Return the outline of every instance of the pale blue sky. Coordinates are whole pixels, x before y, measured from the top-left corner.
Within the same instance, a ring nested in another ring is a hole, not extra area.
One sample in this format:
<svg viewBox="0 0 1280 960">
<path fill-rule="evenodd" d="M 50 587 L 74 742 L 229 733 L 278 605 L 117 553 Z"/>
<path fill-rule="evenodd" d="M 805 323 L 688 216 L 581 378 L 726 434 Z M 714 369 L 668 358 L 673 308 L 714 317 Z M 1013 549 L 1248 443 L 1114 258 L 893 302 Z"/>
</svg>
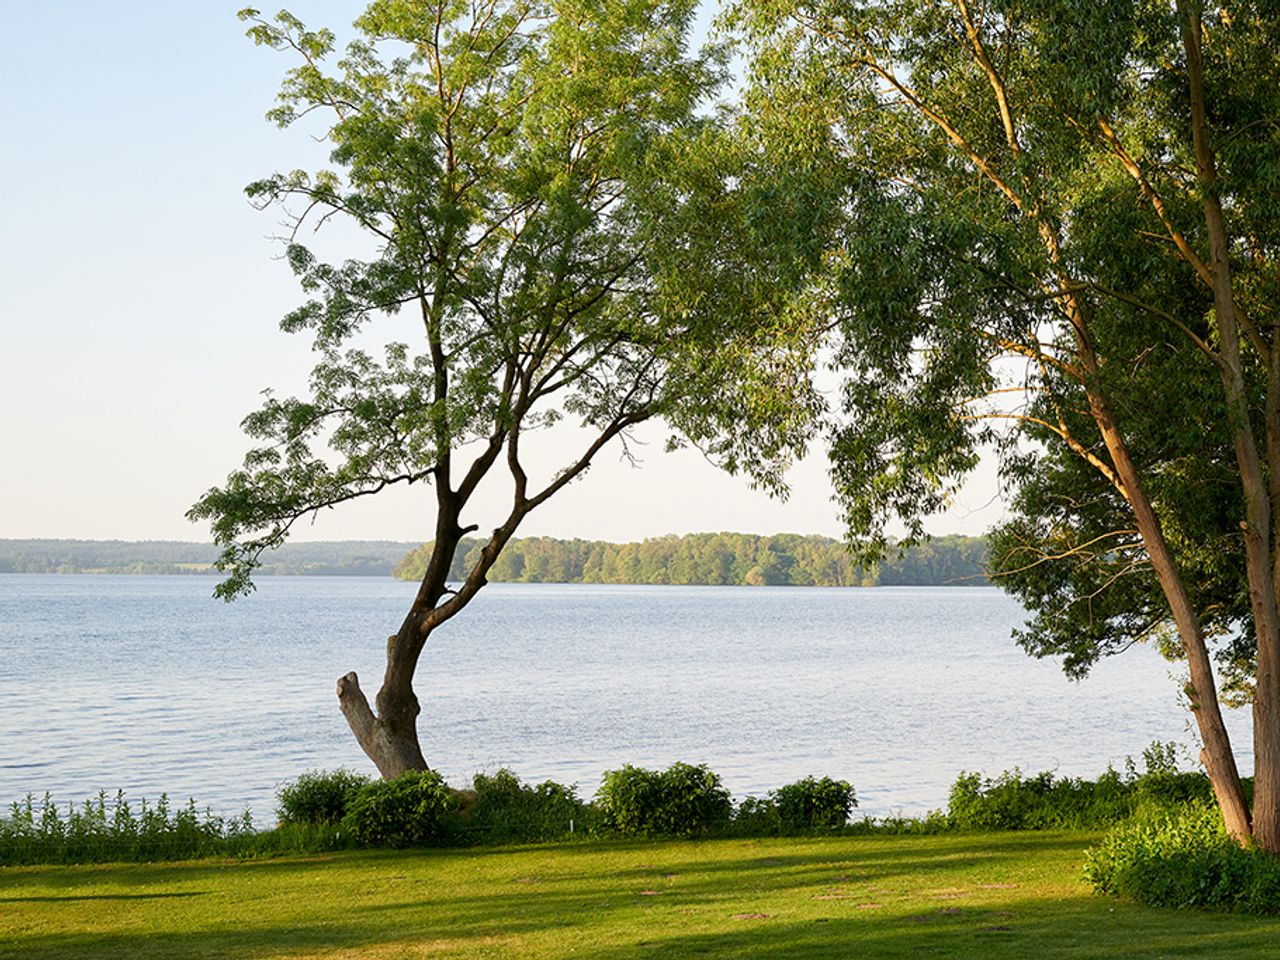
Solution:
<svg viewBox="0 0 1280 960">
<path fill-rule="evenodd" d="M 321 154 L 302 132 L 280 132 L 262 118 L 290 61 L 245 39 L 232 2 L 20 3 L 0 1 L 0 180 L 6 191 L 0 221 L 0 409 L 0 537 L 206 538 L 207 530 L 187 524 L 182 513 L 199 494 L 237 464 L 246 446 L 237 425 L 264 387 L 297 388 L 311 365 L 305 341 L 277 332 L 277 319 L 299 299 L 290 271 L 275 258 L 276 215 L 254 211 L 243 198 L 243 185 L 271 171 L 307 165 Z M 641 471 L 620 463 L 607 451 L 589 476 L 529 517 L 525 533 L 622 539 L 705 530 L 839 532 L 820 458 L 795 471 L 795 497 L 781 505 L 720 474 L 695 454 L 664 455 L 661 430 L 652 430 Z M 379 496 L 326 517 L 299 537 L 425 539 L 432 529 L 429 490 Z M 979 532 L 995 518 L 989 478 L 933 529 Z M 343 30 L 363 7 L 359 2 L 307 0 L 288 6 L 308 23 Z M 504 497 L 492 490 L 471 519 L 487 526 Z"/>
</svg>

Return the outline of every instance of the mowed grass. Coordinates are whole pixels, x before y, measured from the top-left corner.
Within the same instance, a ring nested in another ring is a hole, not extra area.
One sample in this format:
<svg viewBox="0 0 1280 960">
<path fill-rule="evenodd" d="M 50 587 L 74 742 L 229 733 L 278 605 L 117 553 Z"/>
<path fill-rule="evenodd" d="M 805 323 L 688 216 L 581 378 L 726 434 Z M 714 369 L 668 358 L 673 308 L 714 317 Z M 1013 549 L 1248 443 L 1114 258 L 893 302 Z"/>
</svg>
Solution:
<svg viewBox="0 0 1280 960">
<path fill-rule="evenodd" d="M 1094 896 L 1081 879 L 1082 852 L 1097 836 L 1077 833 L 602 843 L 474 850 L 381 851 L 256 861 L 0 869 L 0 958 L 378 958 L 718 957 L 869 958 L 969 957 L 982 958 L 1280 958 L 1280 920 L 1147 908 Z"/>
</svg>

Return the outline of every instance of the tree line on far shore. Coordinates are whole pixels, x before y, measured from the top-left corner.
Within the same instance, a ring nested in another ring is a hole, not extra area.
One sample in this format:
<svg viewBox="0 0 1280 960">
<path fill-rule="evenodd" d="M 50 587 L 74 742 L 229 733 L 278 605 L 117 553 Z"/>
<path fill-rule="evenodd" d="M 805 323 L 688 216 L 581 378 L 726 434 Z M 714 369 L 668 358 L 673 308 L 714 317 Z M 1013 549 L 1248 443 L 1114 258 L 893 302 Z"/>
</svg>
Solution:
<svg viewBox="0 0 1280 960">
<path fill-rule="evenodd" d="M 864 586 L 889 585 L 986 585 L 983 569 L 987 549 L 984 537 L 945 536 L 916 546 L 872 569 L 854 564 L 842 542 L 820 536 L 789 534 L 700 533 L 681 536 L 669 535 L 632 543 L 538 537 L 511 540 L 503 551 L 488 578 L 496 582 L 570 582 L 632 584 Z M 0 540 L 0 573 L 177 575 L 211 573 L 218 550 L 213 544 L 175 541 L 35 540 Z M 385 576 L 392 574 L 401 579 L 421 579 L 432 544 L 417 547 L 397 541 L 328 541 L 289 543 L 268 554 L 259 572 L 265 575 Z M 455 552 L 450 578 L 462 580 L 484 541 L 466 537 Z"/>
<path fill-rule="evenodd" d="M 0 539 L 0 573 L 59 574 L 118 574 L 153 575 L 209 574 L 220 549 L 211 543 L 154 540 L 146 541 L 44 539 Z M 324 542 L 296 542 L 283 545 L 265 558 L 260 572 L 265 575 L 387 576 L 411 544 L 393 541 L 328 541 Z"/>
<path fill-rule="evenodd" d="M 718 585 L 887 586 L 900 585 L 985 585 L 986 540 L 978 537 L 946 536 L 913 546 L 871 568 L 857 565 L 841 542 L 826 537 L 785 534 L 769 536 L 738 533 L 701 533 L 682 536 L 669 535 L 628 543 L 542 537 L 518 538 L 508 542 L 486 577 L 494 582 Z M 449 579 L 462 580 L 474 565 L 486 541 L 467 537 L 460 542 L 454 555 Z M 408 553 L 395 568 L 397 578 L 420 581 L 434 545 L 430 542 Z"/>
</svg>

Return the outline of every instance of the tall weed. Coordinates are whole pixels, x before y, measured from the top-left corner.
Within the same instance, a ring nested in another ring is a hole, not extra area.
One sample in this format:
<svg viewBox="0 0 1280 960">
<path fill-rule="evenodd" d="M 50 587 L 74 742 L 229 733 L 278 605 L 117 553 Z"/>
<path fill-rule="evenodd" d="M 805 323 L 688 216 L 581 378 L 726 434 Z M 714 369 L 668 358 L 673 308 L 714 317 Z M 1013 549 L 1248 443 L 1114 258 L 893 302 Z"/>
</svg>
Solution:
<svg viewBox="0 0 1280 960">
<path fill-rule="evenodd" d="M 253 834 L 252 818 L 247 810 L 242 816 L 228 819 L 197 810 L 194 800 L 174 809 L 164 794 L 152 805 L 143 797 L 136 811 L 120 791 L 111 802 L 102 791 L 95 799 L 67 806 L 65 816 L 47 792 L 39 802 L 29 793 L 23 801 L 12 803 L 7 817 L 0 820 L 0 865 L 184 859 L 221 854 L 230 846 Z"/>
</svg>

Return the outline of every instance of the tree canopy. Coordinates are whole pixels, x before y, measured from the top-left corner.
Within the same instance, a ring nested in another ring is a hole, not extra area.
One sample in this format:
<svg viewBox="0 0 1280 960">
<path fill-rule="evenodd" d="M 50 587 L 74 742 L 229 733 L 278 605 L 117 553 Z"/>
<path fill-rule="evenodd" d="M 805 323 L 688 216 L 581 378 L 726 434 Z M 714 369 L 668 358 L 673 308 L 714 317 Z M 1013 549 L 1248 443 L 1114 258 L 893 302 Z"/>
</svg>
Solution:
<svg viewBox="0 0 1280 960">
<path fill-rule="evenodd" d="M 779 489 L 783 464 L 805 444 L 819 400 L 810 385 L 815 317 L 807 300 L 794 295 L 814 263 L 791 239 L 793 224 L 824 216 L 802 171 L 782 182 L 762 166 L 751 133 L 714 105 L 724 74 L 723 49 L 687 50 L 691 0 L 626 0 L 601 6 L 581 0 L 375 1 L 355 23 L 360 36 L 330 68 L 335 38 L 284 12 L 269 21 L 250 8 L 242 12 L 254 41 L 295 56 L 271 118 L 283 126 L 320 123 L 332 150 L 329 168 L 272 175 L 247 188 L 256 203 L 284 210 L 293 225 L 286 256 L 309 299 L 281 322 L 285 330 L 308 335 L 318 356 L 307 396 L 268 399 L 243 422 L 255 445 L 240 468 L 198 501 L 189 515 L 210 521 L 227 578 L 218 591 L 227 598 L 251 589 L 252 570 L 300 518 L 395 485 L 429 484 L 434 490 L 434 548 L 412 607 L 388 646 L 386 671 L 374 713 L 352 673 L 339 682 L 339 701 L 357 738 L 384 775 L 426 766 L 417 745 L 413 673 L 429 634 L 468 604 L 525 516 L 582 474 L 607 444 L 624 445 L 633 426 L 658 417 L 725 466 Z M 457 589 L 445 583 L 458 542 L 480 525 L 468 512 L 478 485 L 494 472 L 505 475 L 512 497 Z M 582 447 L 551 477 L 531 476 L 524 456 L 529 435 L 564 420 L 581 427 Z M 302 241 L 302 226 L 338 218 L 353 224 L 376 249 L 372 256 L 329 263 Z"/>
<path fill-rule="evenodd" d="M 1273 664 L 1280 653 L 1274 583 L 1280 580 L 1274 502 L 1280 489 L 1280 348 L 1275 297 L 1280 159 L 1280 71 L 1273 55 L 1280 23 L 1266 3 L 1032 3 L 906 0 L 742 0 L 735 12 L 752 43 L 757 110 L 804 114 L 824 163 L 844 185 L 843 224 L 831 234 L 841 338 L 837 362 L 848 374 L 832 439 L 834 473 L 852 533 L 874 555 L 895 519 L 920 532 L 923 517 L 943 507 L 986 443 L 997 446 L 1013 514 L 993 537 L 993 571 L 1035 614 L 1020 639 L 1032 653 L 1061 655 L 1071 673 L 1149 636 L 1165 637 L 1186 661 L 1209 772 L 1230 830 L 1280 851 L 1280 689 Z M 1220 713 L 1210 656 L 1215 640 L 1226 663 L 1256 662 L 1255 753 L 1259 787 L 1251 825 Z"/>
</svg>

